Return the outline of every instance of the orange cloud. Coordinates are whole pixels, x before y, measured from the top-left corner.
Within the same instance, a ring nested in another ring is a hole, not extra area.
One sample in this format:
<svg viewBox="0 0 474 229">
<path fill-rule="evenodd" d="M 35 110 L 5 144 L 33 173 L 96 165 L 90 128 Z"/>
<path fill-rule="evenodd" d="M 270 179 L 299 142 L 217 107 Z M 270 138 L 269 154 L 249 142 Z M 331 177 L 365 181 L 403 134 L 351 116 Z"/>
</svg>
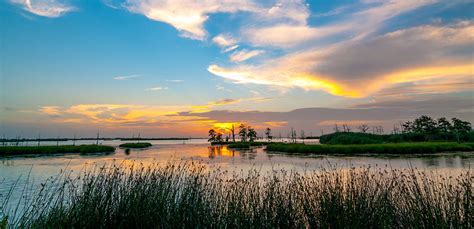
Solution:
<svg viewBox="0 0 474 229">
<path fill-rule="evenodd" d="M 59 109 L 61 109 L 57 106 L 44 106 L 42 107 L 41 107 L 39 111 L 42 113 L 44 113 L 51 116 L 59 116 L 61 113 Z"/>
<path fill-rule="evenodd" d="M 444 26 L 421 26 L 397 31 L 366 40 L 353 40 L 344 42 L 324 48 L 317 48 L 291 54 L 275 59 L 270 59 L 259 65 L 243 65 L 227 68 L 216 65 L 210 65 L 207 70 L 216 75 L 233 81 L 237 83 L 266 85 L 287 88 L 301 88 L 307 90 L 322 90 L 334 95 L 356 98 L 366 97 L 392 87 L 405 83 L 414 83 L 429 80 L 437 80 L 438 84 L 449 81 L 453 78 L 466 83 L 471 82 L 474 75 L 474 66 L 471 55 L 474 45 L 474 22 L 465 21 L 460 23 Z"/>
</svg>

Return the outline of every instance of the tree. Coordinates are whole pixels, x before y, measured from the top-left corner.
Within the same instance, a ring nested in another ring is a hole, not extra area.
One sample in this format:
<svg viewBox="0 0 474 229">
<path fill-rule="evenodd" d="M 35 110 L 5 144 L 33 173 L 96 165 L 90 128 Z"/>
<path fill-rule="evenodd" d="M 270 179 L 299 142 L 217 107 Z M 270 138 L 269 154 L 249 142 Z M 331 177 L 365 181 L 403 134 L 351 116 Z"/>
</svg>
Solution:
<svg viewBox="0 0 474 229">
<path fill-rule="evenodd" d="M 393 127 L 393 132 L 392 130 L 393 134 L 399 134 L 400 130 L 398 126 L 394 124 Z"/>
<path fill-rule="evenodd" d="M 335 124 L 335 127 L 333 128 L 336 133 L 338 133 L 340 131 L 338 125 L 339 124 Z"/>
<path fill-rule="evenodd" d="M 456 136 L 457 141 L 460 142 L 460 135 L 464 135 L 468 133 L 472 130 L 472 127 L 470 122 L 464 121 L 461 120 L 456 118 L 452 118 L 452 131 Z"/>
<path fill-rule="evenodd" d="M 373 126 L 373 134 L 383 134 L 384 132 L 383 126 Z"/>
<path fill-rule="evenodd" d="M 365 133 L 369 130 L 369 126 L 366 124 L 362 124 L 356 128 L 360 131 L 360 132 Z"/>
<path fill-rule="evenodd" d="M 304 144 L 304 140 L 306 136 L 305 137 L 305 133 L 304 130 L 301 130 L 301 135 L 300 136 Z"/>
<path fill-rule="evenodd" d="M 450 122 L 444 117 L 442 117 L 437 120 L 437 128 L 440 133 L 444 134 L 446 140 L 448 140 L 449 132 L 452 128 L 452 126 Z"/>
<path fill-rule="evenodd" d="M 409 133 L 413 131 L 413 123 L 409 121 L 405 122 L 404 122 L 401 124 L 402 128 L 402 132 L 405 133 Z"/>
<path fill-rule="evenodd" d="M 247 128 L 248 133 L 247 131 L 247 135 L 248 137 L 250 142 L 253 142 L 257 137 L 257 133 L 254 129 L 249 126 Z"/>
<path fill-rule="evenodd" d="M 296 143 L 297 133 L 296 135 L 296 130 L 293 129 L 293 127 L 291 127 L 290 132 L 290 138 L 292 143 Z"/>
<path fill-rule="evenodd" d="M 265 135 L 267 139 L 268 142 L 269 140 L 269 143 L 272 139 L 271 133 L 271 129 L 267 127 L 265 131 Z"/>
<path fill-rule="evenodd" d="M 222 143 L 223 141 L 222 135 L 223 137 L 222 133 L 219 132 L 219 134 L 218 132 L 215 138 L 215 141 L 218 143 Z"/>
<path fill-rule="evenodd" d="M 247 128 L 245 124 L 241 124 L 239 127 L 239 135 L 241 139 L 242 142 L 246 142 L 247 141 L 248 131 L 247 133 Z"/>
<path fill-rule="evenodd" d="M 235 131 L 234 124 L 232 124 L 232 126 L 230 130 L 232 134 L 232 141 L 235 142 Z"/>
<path fill-rule="evenodd" d="M 434 133 L 436 130 L 436 123 L 431 117 L 424 115 L 417 118 L 415 119 L 412 126 L 413 130 L 418 133 Z"/>
<path fill-rule="evenodd" d="M 351 127 L 346 124 L 343 124 L 343 131 L 346 132 L 350 132 L 351 131 Z"/>
<path fill-rule="evenodd" d="M 216 138 L 217 134 L 215 130 L 214 129 L 210 129 L 208 133 L 209 138 L 208 141 L 209 142 L 213 143 L 216 142 Z"/>
</svg>

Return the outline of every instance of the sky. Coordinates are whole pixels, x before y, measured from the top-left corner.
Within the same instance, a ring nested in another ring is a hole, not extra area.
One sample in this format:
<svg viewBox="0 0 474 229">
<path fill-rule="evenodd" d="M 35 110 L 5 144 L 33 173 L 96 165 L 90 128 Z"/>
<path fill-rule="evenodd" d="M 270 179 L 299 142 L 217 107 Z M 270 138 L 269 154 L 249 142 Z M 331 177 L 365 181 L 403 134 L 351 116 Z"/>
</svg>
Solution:
<svg viewBox="0 0 474 229">
<path fill-rule="evenodd" d="M 98 130 L 102 136 L 117 137 L 143 136 L 148 137 L 204 137 L 211 127 L 223 131 L 233 124 L 247 123 L 260 131 L 267 127 L 273 129 L 273 134 L 286 136 L 290 128 L 312 135 L 331 132 L 335 124 L 349 124 L 353 129 L 362 124 L 382 126 L 387 134 L 402 122 L 424 115 L 450 118 L 454 116 L 474 123 L 474 2 L 469 0 L 267 0 L 104 0 L 84 1 L 62 0 L 1 0 L 0 5 L 0 134 L 10 137 L 63 136 L 95 136 Z"/>
</svg>

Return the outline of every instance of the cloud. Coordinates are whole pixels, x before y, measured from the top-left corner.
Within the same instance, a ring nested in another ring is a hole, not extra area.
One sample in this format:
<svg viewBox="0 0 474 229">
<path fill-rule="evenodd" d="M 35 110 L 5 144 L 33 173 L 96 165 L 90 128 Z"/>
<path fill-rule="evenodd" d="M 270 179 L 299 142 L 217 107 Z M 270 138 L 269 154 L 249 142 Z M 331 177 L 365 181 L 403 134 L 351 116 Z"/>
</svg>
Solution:
<svg viewBox="0 0 474 229">
<path fill-rule="evenodd" d="M 132 129 L 152 133 L 163 131 L 169 136 L 178 134 L 182 136 L 189 136 L 190 134 L 205 135 L 209 127 L 212 127 L 216 120 L 208 119 L 197 116 L 190 115 L 182 116 L 176 115 L 181 112 L 196 113 L 208 111 L 216 107 L 226 106 L 243 102 L 263 101 L 262 98 L 246 98 L 242 99 L 220 99 L 216 101 L 211 101 L 202 105 L 176 105 L 172 106 L 156 105 L 115 104 L 79 104 L 68 107 L 50 106 L 43 106 L 38 111 L 50 117 L 50 119 L 44 121 L 44 123 L 53 124 L 69 124 L 79 126 L 81 129 L 87 127 L 96 129 L 97 128 L 115 130 L 122 130 L 127 132 Z"/>
<path fill-rule="evenodd" d="M 338 32 L 342 32 L 349 28 L 349 25 L 330 26 L 319 28 L 312 28 L 306 25 L 294 25 L 280 24 L 266 27 L 248 28 L 243 31 L 243 35 L 246 39 L 249 42 L 253 45 L 260 46 L 268 46 L 281 47 L 285 48 L 298 45 L 305 42 L 311 41 L 315 39 L 325 37 L 334 34 Z"/>
<path fill-rule="evenodd" d="M 227 48 L 222 51 L 224 52 L 229 52 L 238 48 L 240 46 L 238 45 L 234 45 L 232 46 Z"/>
<path fill-rule="evenodd" d="M 166 80 L 166 82 L 180 83 L 184 82 L 184 80 L 175 79 L 173 80 Z"/>
<path fill-rule="evenodd" d="M 57 0 L 11 0 L 11 2 L 18 5 L 22 7 L 22 9 L 36 15 L 45 17 L 54 18 L 62 16 L 67 13 L 76 10 L 76 8 L 72 6 L 68 5 Z"/>
<path fill-rule="evenodd" d="M 244 111 L 216 110 L 198 113 L 182 112 L 178 113 L 177 116 L 190 116 L 213 120 L 222 123 L 231 123 L 246 122 L 261 129 L 267 127 L 271 127 L 279 130 L 286 131 L 291 127 L 301 130 L 319 132 L 319 130 L 332 131 L 334 124 L 349 124 L 353 127 L 365 123 L 372 125 L 383 125 L 386 129 L 390 129 L 402 121 L 411 120 L 421 115 L 429 115 L 436 118 L 442 116 L 450 118 L 457 117 L 468 121 L 473 122 L 474 113 L 474 109 L 465 109 L 472 106 L 472 102 L 469 98 L 455 97 L 444 97 L 432 96 L 428 97 L 403 100 L 389 100 L 358 104 L 351 108 L 303 108 L 290 111 L 279 112 L 261 111 Z"/>
<path fill-rule="evenodd" d="M 126 76 L 119 76 L 112 78 L 115 80 L 125 80 L 135 78 L 140 77 L 140 75 L 130 75 Z"/>
<path fill-rule="evenodd" d="M 262 50 L 249 50 L 243 49 L 245 50 L 237 51 L 235 52 L 230 55 L 229 59 L 233 62 L 242 62 L 259 55 L 263 54 L 265 52 Z"/>
<path fill-rule="evenodd" d="M 42 106 L 39 111 L 42 113 L 49 115 L 51 117 L 59 117 L 61 115 L 60 108 L 61 107 L 55 106 Z"/>
<path fill-rule="evenodd" d="M 232 46 L 236 45 L 237 41 L 235 38 L 234 38 L 229 34 L 219 34 L 219 35 L 214 37 L 212 40 L 214 43 L 221 47 L 225 47 Z"/>
<path fill-rule="evenodd" d="M 406 83 L 431 80 L 441 84 L 455 77 L 461 82 L 470 82 L 473 76 L 472 63 L 474 23 L 466 20 L 455 24 L 440 26 L 425 25 L 391 32 L 369 39 L 346 42 L 322 48 L 316 48 L 291 54 L 278 58 L 266 60 L 262 65 L 242 65 L 230 68 L 226 68 L 215 65 L 209 66 L 208 70 L 214 74 L 239 83 L 247 83 L 278 86 L 283 87 L 297 87 L 309 90 L 323 90 L 334 95 L 353 97 L 365 97 L 384 89 Z"/>
<path fill-rule="evenodd" d="M 167 90 L 168 88 L 169 87 L 165 87 L 157 86 L 158 87 L 148 88 L 144 90 L 150 91 L 154 91 Z"/>
<path fill-rule="evenodd" d="M 257 24 L 253 26 L 248 26 L 242 29 L 243 39 L 256 46 L 269 46 L 287 48 L 304 44 L 310 42 L 314 43 L 338 35 L 343 35 L 352 39 L 362 39 L 378 29 L 383 22 L 403 13 L 434 3 L 437 1 L 423 0 L 408 1 L 402 0 L 400 1 L 369 1 L 360 3 L 362 9 L 358 10 L 351 14 L 345 15 L 342 19 L 315 27 L 308 24 L 307 19 L 311 16 L 308 12 L 307 5 L 300 1 L 291 2 L 294 4 L 286 6 L 287 14 L 300 15 L 298 20 L 288 21 L 282 20 L 281 22 L 275 19 L 272 23 L 265 25 Z M 359 9 L 353 6 L 351 8 Z"/>
<path fill-rule="evenodd" d="M 216 89 L 220 91 L 232 92 L 232 90 L 228 89 L 225 87 L 221 85 L 216 85 Z"/>
<path fill-rule="evenodd" d="M 181 32 L 181 35 L 188 38 L 199 40 L 203 40 L 207 36 L 207 32 L 204 27 L 204 23 L 208 20 L 209 14 L 220 13 L 235 13 L 239 11 L 255 11 L 257 9 L 254 3 L 250 1 L 231 1 L 209 0 L 205 1 L 187 0 L 180 0 L 176 1 L 166 0 L 129 0 L 124 3 L 125 8 L 132 12 L 142 14 L 151 20 L 160 21 L 171 25 Z"/>
<path fill-rule="evenodd" d="M 111 4 L 114 8 L 119 7 L 125 8 L 131 12 L 141 14 L 152 20 L 159 21 L 169 24 L 181 32 L 182 36 L 192 39 L 200 40 L 204 40 L 208 34 L 204 27 L 205 22 L 209 19 L 209 15 L 219 13 L 224 13 L 235 14 L 239 12 L 247 12 L 253 20 L 265 23 L 277 23 L 279 22 L 300 24 L 305 23 L 310 13 L 307 4 L 302 0 L 278 1 L 271 1 L 266 3 L 254 0 L 244 0 L 240 1 L 228 0 L 209 0 L 205 1 L 187 0 L 172 1 L 168 0 L 128 0 L 118 4 Z M 222 34 L 214 37 L 213 41 L 222 47 L 234 45 L 237 42 L 227 34 Z"/>
</svg>

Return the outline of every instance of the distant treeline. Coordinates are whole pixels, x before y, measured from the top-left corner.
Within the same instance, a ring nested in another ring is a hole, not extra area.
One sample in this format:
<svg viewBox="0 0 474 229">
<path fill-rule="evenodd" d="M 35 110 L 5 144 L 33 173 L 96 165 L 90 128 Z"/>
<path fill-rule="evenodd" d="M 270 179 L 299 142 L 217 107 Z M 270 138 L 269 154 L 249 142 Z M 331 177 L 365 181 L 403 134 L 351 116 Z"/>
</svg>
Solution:
<svg viewBox="0 0 474 229">
<path fill-rule="evenodd" d="M 406 122 L 401 124 L 401 131 L 395 131 L 391 134 L 379 134 L 367 133 L 364 131 L 358 132 L 340 131 L 330 134 L 320 136 L 320 143 L 325 144 L 363 144 L 386 143 L 414 142 L 437 141 L 474 142 L 474 133 L 472 129 L 471 123 L 456 118 L 452 118 L 450 123 L 446 118 L 440 118 L 436 120 L 427 116 L 422 116 L 412 121 Z M 357 128 L 361 130 L 368 130 L 368 128 Z"/>
</svg>

